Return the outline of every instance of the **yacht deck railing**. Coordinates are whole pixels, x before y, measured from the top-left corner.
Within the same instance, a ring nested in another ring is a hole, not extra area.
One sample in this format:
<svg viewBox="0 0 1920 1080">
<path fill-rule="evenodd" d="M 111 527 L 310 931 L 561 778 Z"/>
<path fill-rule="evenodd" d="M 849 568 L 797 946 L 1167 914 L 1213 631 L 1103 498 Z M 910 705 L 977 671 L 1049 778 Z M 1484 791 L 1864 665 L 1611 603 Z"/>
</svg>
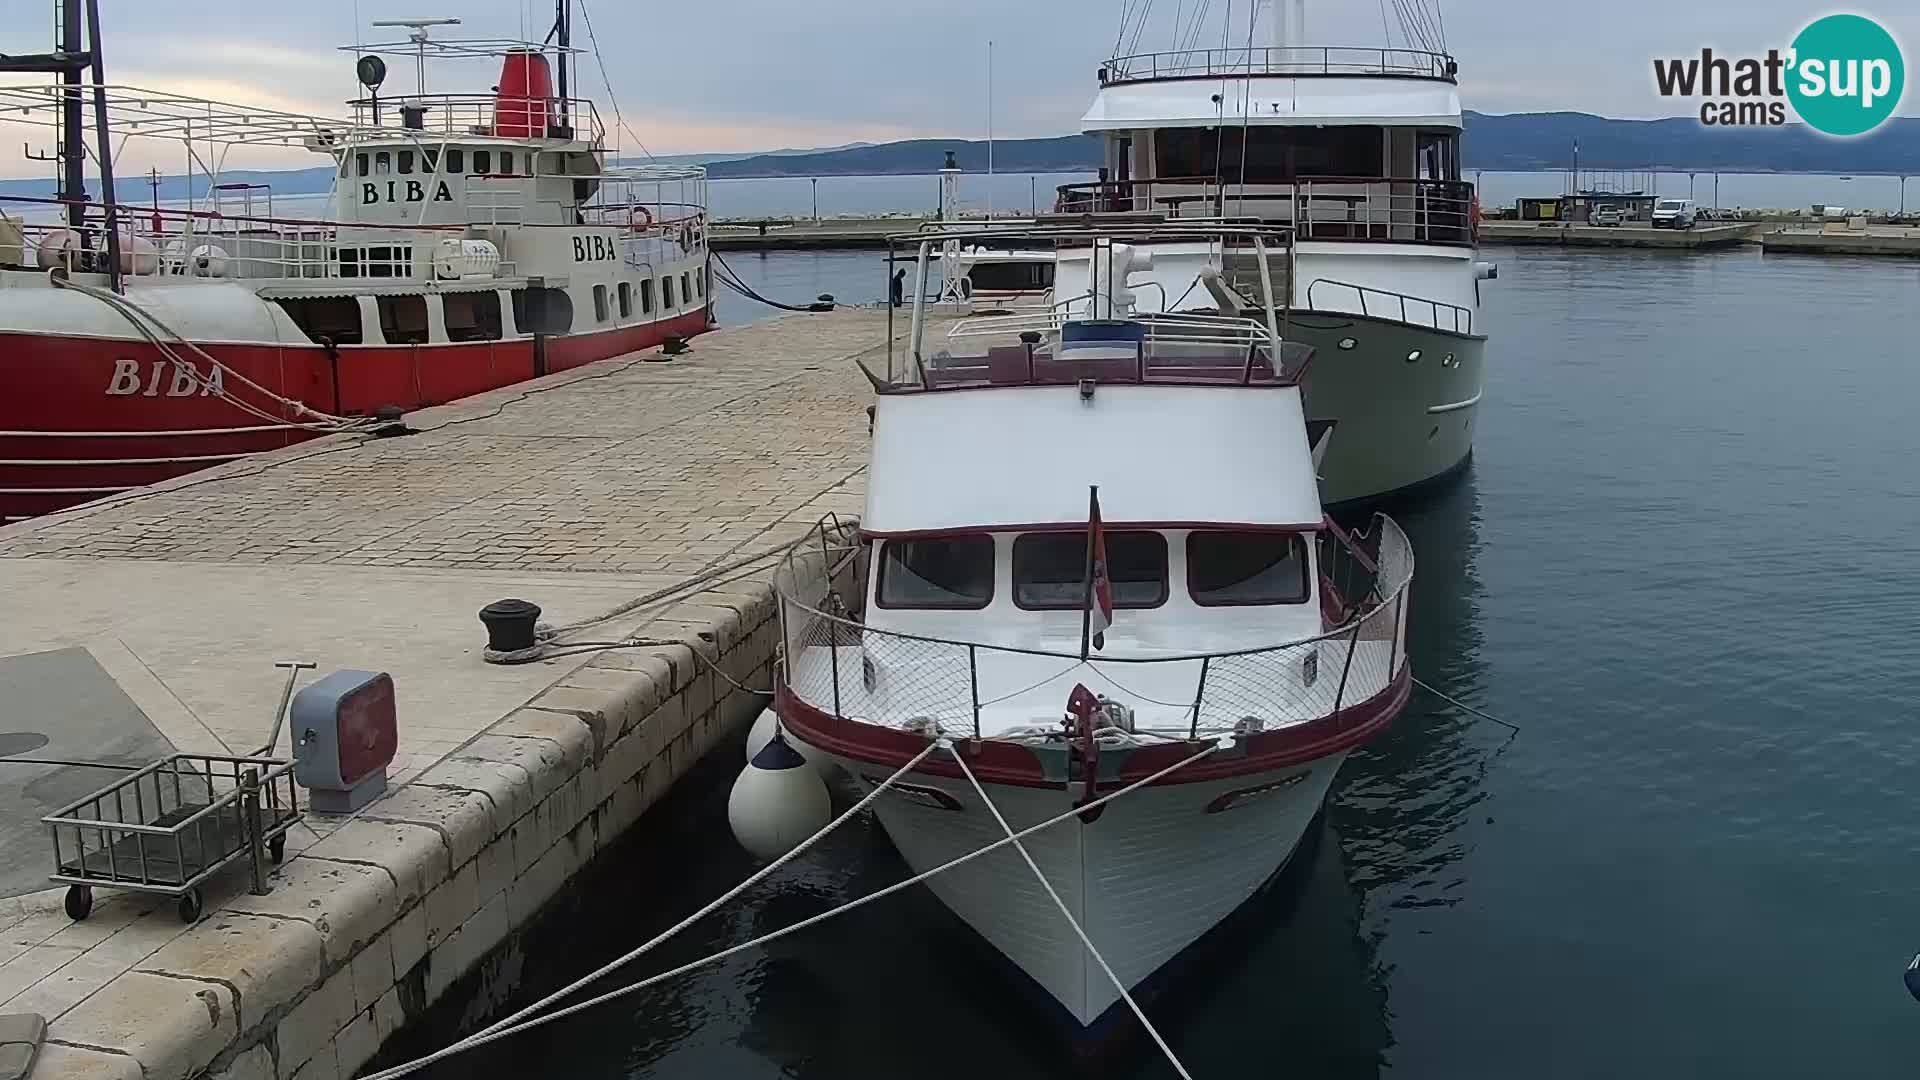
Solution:
<svg viewBox="0 0 1920 1080">
<path fill-rule="evenodd" d="M 1133 54 L 1110 59 L 1100 72 L 1102 86 L 1170 79 L 1244 76 L 1378 76 L 1424 78 L 1455 82 L 1458 66 L 1450 54 L 1424 50 L 1354 46 L 1289 46 L 1277 47 L 1194 49 Z"/>
</svg>

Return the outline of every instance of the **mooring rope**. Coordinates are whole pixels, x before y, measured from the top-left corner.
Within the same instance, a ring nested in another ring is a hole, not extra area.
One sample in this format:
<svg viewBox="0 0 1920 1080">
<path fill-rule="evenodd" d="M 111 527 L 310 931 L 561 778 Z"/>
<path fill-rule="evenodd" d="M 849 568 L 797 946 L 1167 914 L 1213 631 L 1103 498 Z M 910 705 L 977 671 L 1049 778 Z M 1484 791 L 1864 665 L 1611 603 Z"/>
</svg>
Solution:
<svg viewBox="0 0 1920 1080">
<path fill-rule="evenodd" d="M 474 1049 L 640 991 L 835 918 L 927 880 L 1158 781 L 1232 744 L 1225 738 L 1150 775 L 1106 795 L 925 871 L 829 910 L 699 959 L 548 1013 L 515 1022 L 511 1018 L 424 1057 L 366 1076 L 361 1080 L 397 1080 L 451 1055 Z M 544 1001 L 514 1015 L 521 1016 L 544 1005 Z M 930 742 L 929 751 L 938 745 Z"/>
<path fill-rule="evenodd" d="M 1120 995 L 1175 1070 L 1183 1080 L 1192 1080 L 1192 1076 L 1134 999 L 1123 981 L 1118 977 L 1044 874 L 966 762 L 964 754 L 954 754 L 955 760 L 980 798 L 1088 952 L 1099 965 Z"/>
</svg>

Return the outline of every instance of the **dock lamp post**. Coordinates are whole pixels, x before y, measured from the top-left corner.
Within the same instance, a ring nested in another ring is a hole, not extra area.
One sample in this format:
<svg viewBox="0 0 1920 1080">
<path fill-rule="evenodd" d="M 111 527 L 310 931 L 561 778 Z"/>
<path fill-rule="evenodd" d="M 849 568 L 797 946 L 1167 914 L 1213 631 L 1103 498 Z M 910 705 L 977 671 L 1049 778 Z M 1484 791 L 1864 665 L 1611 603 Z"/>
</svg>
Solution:
<svg viewBox="0 0 1920 1080">
<path fill-rule="evenodd" d="M 1900 183 L 1900 206 L 1899 213 L 1903 218 L 1905 213 L 1904 196 L 1904 187 L 1908 177 L 1904 175 L 1899 177 Z"/>
<path fill-rule="evenodd" d="M 817 194 L 818 178 L 816 177 L 811 179 L 812 189 L 812 216 L 815 223 L 819 222 Z"/>
</svg>

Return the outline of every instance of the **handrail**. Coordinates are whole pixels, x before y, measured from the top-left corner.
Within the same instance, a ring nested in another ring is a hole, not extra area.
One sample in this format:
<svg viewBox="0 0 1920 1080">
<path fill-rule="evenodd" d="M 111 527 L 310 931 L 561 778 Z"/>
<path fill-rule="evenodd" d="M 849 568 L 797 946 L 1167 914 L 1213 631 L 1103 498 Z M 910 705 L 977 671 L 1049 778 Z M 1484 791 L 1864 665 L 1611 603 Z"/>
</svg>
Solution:
<svg viewBox="0 0 1920 1080">
<path fill-rule="evenodd" d="M 1477 240 L 1474 217 L 1477 200 L 1475 185 L 1467 181 L 1385 176 L 1301 175 L 1288 180 L 1242 182 L 1237 176 L 1224 175 L 1216 177 L 1147 177 L 1068 184 L 1057 187 L 1057 213 L 1150 211 L 1157 202 L 1172 207 L 1171 225 L 1189 219 L 1178 215 L 1182 203 L 1205 201 L 1207 216 L 1220 217 L 1230 212 L 1291 223 L 1296 240 L 1316 239 L 1432 243 L 1472 246 Z M 1159 196 L 1155 189 L 1174 190 L 1201 188 L 1201 194 Z M 1331 204 L 1339 216 L 1315 215 Z"/>
<path fill-rule="evenodd" d="M 1102 86 L 1168 79 L 1242 75 L 1330 76 L 1374 75 L 1425 78 L 1455 83 L 1458 64 L 1449 53 L 1403 48 L 1352 46 L 1277 46 L 1273 47 L 1192 49 L 1132 54 L 1112 58 L 1099 70 Z"/>
<path fill-rule="evenodd" d="M 1472 335 L 1472 310 L 1459 305 L 1380 288 L 1327 278 L 1315 278 L 1306 288 L 1307 307 L 1317 312 L 1334 310 L 1318 308 L 1313 299 L 1313 290 L 1318 284 L 1352 289 L 1359 295 L 1360 313 L 1363 317 L 1376 317 L 1367 304 L 1367 293 L 1376 294 L 1398 301 L 1400 316 L 1397 322 L 1411 326 L 1429 326 L 1435 329 L 1442 329 L 1440 314 L 1444 308 L 1450 315 L 1453 333 Z M 1430 307 L 1432 314 L 1432 323 L 1424 324 L 1411 320 L 1407 316 L 1408 301 Z"/>
<path fill-rule="evenodd" d="M 1020 656 L 1060 661 L 1062 668 L 1029 691 L 1090 664 L 1097 678 L 1105 668 L 1133 682 L 1126 672 L 1164 671 L 1179 685 L 1194 673 L 1176 665 L 1199 666 L 1197 691 L 1187 692 L 1156 686 L 1161 696 L 1154 698 L 1108 679 L 1132 703 L 1178 722 L 1178 728 L 1144 727 L 1137 730 L 1158 737 L 1231 731 L 1246 733 L 1339 714 L 1349 703 L 1373 700 L 1393 686 L 1404 668 L 1405 597 L 1413 574 L 1412 552 L 1404 533 L 1388 518 L 1376 515 L 1370 537 L 1379 547 L 1371 570 L 1366 555 L 1335 533 L 1322 533 L 1322 597 L 1344 615 L 1340 624 L 1317 635 L 1272 645 L 1167 656 L 1101 655 L 1088 660 L 1077 653 L 949 639 L 873 627 L 841 613 L 832 601 L 846 586 L 847 560 L 835 561 L 804 540 L 793 547 L 776 572 L 786 668 L 782 684 L 801 701 L 841 718 L 920 732 L 950 720 L 954 733 L 976 729 L 982 656 Z M 1004 731 L 1000 737 L 1027 738 L 1034 729 Z M 851 646 L 858 650 L 847 662 L 839 654 Z M 1340 664 L 1336 684 L 1328 664 Z M 1184 693 L 1189 704 L 1165 698 Z"/>
</svg>

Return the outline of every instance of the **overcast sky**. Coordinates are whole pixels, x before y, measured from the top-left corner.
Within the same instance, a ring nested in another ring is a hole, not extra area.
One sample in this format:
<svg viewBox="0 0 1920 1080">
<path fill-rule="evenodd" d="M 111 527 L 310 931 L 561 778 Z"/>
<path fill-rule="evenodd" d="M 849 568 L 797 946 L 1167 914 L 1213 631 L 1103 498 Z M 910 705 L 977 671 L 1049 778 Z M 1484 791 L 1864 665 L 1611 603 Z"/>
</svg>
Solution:
<svg viewBox="0 0 1920 1080">
<path fill-rule="evenodd" d="M 654 153 L 772 149 L 927 136 L 985 136 L 987 40 L 994 39 L 996 133 L 1005 138 L 1073 133 L 1093 93 L 1095 69 L 1116 43 L 1122 0 L 576 0 L 575 44 L 590 48 L 585 7 L 625 120 Z M 1458 0 L 1442 6 L 1446 45 L 1459 60 L 1463 103 L 1486 113 L 1569 109 L 1627 118 L 1688 113 L 1652 90 L 1650 58 L 1694 54 L 1704 45 L 1742 56 L 1785 45 L 1800 25 L 1830 9 L 1813 0 L 1620 0 L 1576 7 L 1561 0 Z M 540 36 L 552 18 L 553 0 L 272 0 L 250 4 L 221 3 L 214 18 L 203 0 L 102 0 L 109 81 L 332 116 L 354 91 L 351 55 L 334 47 L 397 32 L 363 28 L 374 18 L 454 14 L 465 21 L 447 36 Z M 1393 0 L 1308 0 L 1308 39 L 1317 44 L 1379 45 L 1384 31 L 1401 44 Z M 1250 0 L 1130 0 L 1152 7 L 1138 50 L 1171 48 L 1174 18 L 1209 2 L 1208 44 L 1220 44 L 1226 8 L 1232 8 L 1232 41 L 1245 42 Z M 0 52 L 40 51 L 50 44 L 49 0 L 12 0 L 0 38 Z M 1914 54 L 1920 23 L 1913 0 L 1857 10 L 1881 19 Z M 497 73 L 491 66 L 446 71 L 429 90 L 485 92 Z M 11 125 L 0 133 L 0 175 L 36 175 L 16 159 L 21 130 Z M 610 116 L 599 66 L 590 54 L 581 61 L 586 90 Z M 411 65 L 394 63 L 388 90 L 411 87 Z M 314 160 L 297 154 L 274 163 L 297 166 Z M 1912 115 L 1920 94 L 1909 94 L 1901 112 Z"/>
</svg>

